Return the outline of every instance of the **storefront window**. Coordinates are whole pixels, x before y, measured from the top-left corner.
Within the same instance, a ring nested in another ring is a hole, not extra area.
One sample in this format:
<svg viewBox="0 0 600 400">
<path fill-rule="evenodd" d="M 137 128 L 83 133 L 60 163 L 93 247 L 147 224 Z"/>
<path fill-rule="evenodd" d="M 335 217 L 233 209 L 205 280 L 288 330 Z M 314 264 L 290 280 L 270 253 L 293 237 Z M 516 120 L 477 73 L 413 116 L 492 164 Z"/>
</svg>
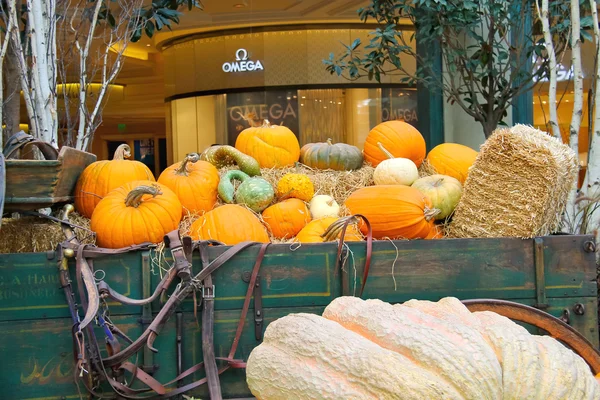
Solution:
<svg viewBox="0 0 600 400">
<path fill-rule="evenodd" d="M 298 135 L 299 127 L 298 94 L 296 90 L 290 91 L 284 91 L 277 90 L 273 91 L 253 92 L 226 94 L 227 114 L 227 138 L 228 144 L 234 145 L 238 135 L 243 130 L 252 125 L 256 126 L 261 124 L 263 120 L 267 120 L 274 125 L 284 125 Z"/>
<path fill-rule="evenodd" d="M 259 126 L 265 118 L 272 124 L 286 126 L 296 134 L 301 144 L 325 141 L 330 138 L 335 143 L 342 142 L 362 146 L 368 132 L 379 123 L 391 120 L 402 120 L 417 127 L 418 121 L 416 90 L 403 88 L 391 88 L 371 89 L 321 89 L 299 90 L 274 90 L 236 93 L 224 95 L 225 101 L 226 136 L 214 139 L 234 146 L 239 132 L 251 126 Z M 219 115 L 219 103 L 211 104 Z"/>
</svg>

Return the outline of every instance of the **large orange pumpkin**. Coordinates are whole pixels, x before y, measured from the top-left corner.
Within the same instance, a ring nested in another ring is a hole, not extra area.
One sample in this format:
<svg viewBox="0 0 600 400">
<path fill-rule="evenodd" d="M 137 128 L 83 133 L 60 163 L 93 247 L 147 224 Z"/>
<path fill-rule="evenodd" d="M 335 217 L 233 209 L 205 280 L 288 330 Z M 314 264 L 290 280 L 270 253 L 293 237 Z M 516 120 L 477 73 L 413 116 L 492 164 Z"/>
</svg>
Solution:
<svg viewBox="0 0 600 400">
<path fill-rule="evenodd" d="M 406 122 L 394 120 L 381 123 L 374 127 L 368 134 L 365 142 L 363 151 L 365 160 L 375 167 L 381 162 L 390 158 L 380 149 L 379 142 L 386 149 L 396 158 L 406 158 L 411 160 L 419 167 L 426 155 L 426 144 L 424 139 L 420 132 L 414 127 Z"/>
<path fill-rule="evenodd" d="M 295 198 L 291 198 L 275 204 L 264 210 L 262 214 L 263 219 L 272 235 L 277 238 L 282 239 L 288 239 L 296 236 L 301 229 L 311 221 L 310 211 L 304 201 Z"/>
<path fill-rule="evenodd" d="M 190 228 L 190 236 L 195 240 L 216 240 L 224 243 L 227 245 L 233 245 L 245 241 L 252 241 L 266 243 L 270 242 L 267 231 L 255 214 L 249 210 L 241 206 L 232 204 L 227 204 L 216 208 L 206 213 L 194 222 Z"/>
<path fill-rule="evenodd" d="M 191 153 L 180 163 L 173 164 L 162 172 L 158 179 L 158 182 L 168 187 L 176 193 L 184 207 L 192 213 L 200 213 L 212 210 L 217 202 L 217 188 L 220 180 L 219 173 L 216 167 L 207 161 L 199 161 L 200 156 L 196 153 Z"/>
<path fill-rule="evenodd" d="M 333 217 L 325 217 L 323 218 L 314 220 L 308 223 L 297 235 L 295 241 L 302 243 L 321 243 L 327 241 L 322 236 L 332 224 L 339 220 L 339 218 Z M 363 237 L 353 224 L 348 224 L 344 238 L 345 241 L 362 241 Z M 331 239 L 334 240 L 340 237 L 341 233 L 340 231 L 335 239 Z"/>
<path fill-rule="evenodd" d="M 94 162 L 84 169 L 79 178 L 75 188 L 75 208 L 82 215 L 88 218 L 91 218 L 93 211 L 102 198 L 112 190 L 132 181 L 141 180 L 156 181 L 150 169 L 144 164 L 138 161 L 132 160 L 125 160 L 131 156 L 130 147 L 126 144 L 121 144 L 116 150 L 114 154 L 113 160 L 102 160 Z"/>
<path fill-rule="evenodd" d="M 167 187 L 158 183 L 146 180 L 130 182 L 110 192 L 99 202 L 94 211 L 91 220 L 91 229 L 96 232 L 97 243 L 100 247 L 111 248 L 120 248 L 147 242 L 158 243 L 162 241 L 165 234 L 178 228 L 180 222 L 182 218 L 182 207 L 176 194 Z"/>
<path fill-rule="evenodd" d="M 434 217 L 440 211 L 433 208 L 430 200 L 417 189 L 402 185 L 380 185 L 361 188 L 351 194 L 347 199 L 345 204 L 352 214 L 363 214 L 371 224 L 374 238 L 378 239 L 389 238 L 404 238 L 409 239 L 426 238 L 434 227 Z M 366 226 L 361 223 L 361 230 L 366 234 Z"/>
<path fill-rule="evenodd" d="M 298 140 L 295 134 L 288 127 L 277 125 L 270 125 L 267 120 L 261 127 L 251 127 L 244 130 L 238 136 L 235 144 L 235 148 L 257 160 L 261 168 L 278 168 L 288 166 L 292 166 L 299 160 L 300 152 L 300 148 Z"/>
<path fill-rule="evenodd" d="M 437 146 L 430 151 L 426 159 L 429 164 L 435 169 L 438 174 L 447 175 L 455 178 L 464 184 L 468 175 L 469 168 L 472 166 L 478 154 L 478 152 L 469 147 L 455 143 L 444 143 Z"/>
</svg>

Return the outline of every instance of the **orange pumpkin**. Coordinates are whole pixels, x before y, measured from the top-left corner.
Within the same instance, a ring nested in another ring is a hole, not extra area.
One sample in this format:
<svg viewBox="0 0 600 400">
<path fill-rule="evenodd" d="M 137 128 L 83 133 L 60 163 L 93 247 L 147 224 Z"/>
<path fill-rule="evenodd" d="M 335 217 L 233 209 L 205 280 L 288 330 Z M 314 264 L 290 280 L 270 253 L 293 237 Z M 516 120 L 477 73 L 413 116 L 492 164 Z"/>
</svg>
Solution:
<svg viewBox="0 0 600 400">
<path fill-rule="evenodd" d="M 235 145 L 235 148 L 257 160 L 261 168 L 277 168 L 289 166 L 293 166 L 299 159 L 300 153 L 300 148 L 298 140 L 296 136 L 291 130 L 284 126 L 276 125 L 270 125 L 267 120 L 261 127 L 251 127 L 244 130 L 238 135 Z"/>
<path fill-rule="evenodd" d="M 478 152 L 469 147 L 455 143 L 443 143 L 432 149 L 427 156 L 427 162 L 435 169 L 438 174 L 447 175 L 455 178 L 464 184 L 468 175 L 469 168 L 472 166 L 478 154 Z"/>
<path fill-rule="evenodd" d="M 329 238 L 323 238 L 322 236 L 332 224 L 339 220 L 339 218 L 333 217 L 325 217 L 323 218 L 314 220 L 308 223 L 297 235 L 295 241 L 302 243 L 321 243 L 327 241 Z M 345 241 L 362 241 L 363 237 L 358 230 L 353 224 L 348 224 L 344 238 Z M 336 237 L 331 239 L 332 240 L 339 239 L 341 232 L 339 232 Z"/>
<path fill-rule="evenodd" d="M 424 138 L 416 128 L 406 122 L 394 120 L 381 123 L 374 127 L 368 134 L 365 142 L 363 151 L 365 160 L 375 167 L 385 160 L 390 158 L 383 152 L 378 144 L 379 142 L 390 153 L 396 158 L 406 158 L 412 161 L 419 167 L 426 155 L 426 146 Z"/>
<path fill-rule="evenodd" d="M 216 208 L 206 213 L 194 222 L 190 228 L 190 236 L 195 240 L 216 240 L 224 243 L 227 245 L 233 245 L 245 241 L 252 241 L 266 243 L 270 242 L 267 231 L 256 215 L 249 210 L 241 206 L 233 204 L 227 204 Z"/>
<path fill-rule="evenodd" d="M 182 206 L 176 194 L 167 187 L 152 181 L 133 181 L 111 191 L 99 202 L 94 211 L 91 220 L 91 229 L 96 232 L 97 243 L 100 247 L 111 248 L 120 248 L 147 242 L 160 243 L 168 232 L 177 229 L 182 218 Z"/>
<path fill-rule="evenodd" d="M 173 164 L 162 172 L 158 179 L 158 182 L 168 187 L 176 193 L 184 207 L 192 213 L 200 213 L 212 210 L 217 202 L 217 189 L 220 179 L 218 169 L 207 161 L 200 161 L 200 156 L 196 153 L 191 153 L 180 163 Z"/>
<path fill-rule="evenodd" d="M 275 204 L 264 210 L 262 214 L 263 219 L 272 235 L 273 236 L 280 239 L 295 237 L 302 228 L 311 221 L 310 211 L 304 201 L 295 198 L 291 198 Z"/>
<path fill-rule="evenodd" d="M 129 182 L 139 180 L 144 180 L 155 181 L 153 174 L 149 168 L 144 164 L 138 161 L 132 160 L 125 160 L 131 156 L 130 147 L 126 144 L 121 144 L 116 150 L 114 154 L 113 160 L 102 160 L 94 162 L 84 169 L 77 182 L 74 193 L 75 199 L 75 207 L 78 213 L 88 218 L 91 218 L 93 211 L 103 197 L 111 191 Z"/>
<path fill-rule="evenodd" d="M 345 203 L 351 214 L 362 214 L 368 219 L 372 227 L 374 239 L 393 238 L 404 238 L 409 239 L 424 238 L 428 236 L 434 225 L 434 217 L 440 211 L 433 208 L 430 200 L 417 189 L 402 185 L 380 185 L 361 188 L 351 194 L 347 199 Z M 366 226 L 361 223 L 361 230 L 366 234 Z"/>
</svg>

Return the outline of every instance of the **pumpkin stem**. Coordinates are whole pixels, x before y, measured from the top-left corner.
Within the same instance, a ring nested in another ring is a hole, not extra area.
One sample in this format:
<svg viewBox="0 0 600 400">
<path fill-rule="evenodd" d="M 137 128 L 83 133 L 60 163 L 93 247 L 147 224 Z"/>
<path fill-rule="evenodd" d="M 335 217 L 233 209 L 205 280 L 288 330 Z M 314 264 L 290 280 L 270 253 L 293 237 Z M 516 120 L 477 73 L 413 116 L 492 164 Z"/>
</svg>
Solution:
<svg viewBox="0 0 600 400">
<path fill-rule="evenodd" d="M 397 157 L 395 157 L 385 148 L 381 142 L 377 142 L 377 144 L 381 151 L 390 159 L 393 159 Z"/>
<path fill-rule="evenodd" d="M 137 208 L 142 202 L 143 195 L 152 195 L 152 197 L 156 197 L 158 195 L 162 195 L 159 185 L 153 184 L 152 186 L 148 185 L 142 185 L 135 188 L 130 191 L 127 196 L 125 200 L 125 205 L 128 207 L 133 207 Z"/>
<path fill-rule="evenodd" d="M 335 199 L 331 198 L 331 199 L 327 201 L 327 205 L 331 207 L 331 205 L 332 207 L 335 201 Z"/>
<path fill-rule="evenodd" d="M 344 225 L 349 219 L 351 224 L 359 222 L 357 216 L 349 216 L 340 218 L 331 224 L 325 231 L 321 236 L 325 242 L 327 242 L 335 240 L 341 232 Z"/>
<path fill-rule="evenodd" d="M 123 160 L 131 157 L 131 150 L 129 145 L 127 144 L 120 144 L 115 151 L 113 158 L 113 160 Z"/>
<path fill-rule="evenodd" d="M 327 139 L 327 144 L 331 146 L 333 143 L 332 144 L 332 139 L 330 138 Z"/>
<path fill-rule="evenodd" d="M 175 172 L 176 174 L 181 175 L 188 176 L 187 164 L 190 163 L 188 162 L 194 163 L 200 160 L 200 155 L 196 153 L 191 153 L 187 155 L 181 163 L 179 167 Z"/>
<path fill-rule="evenodd" d="M 428 222 L 441 212 L 441 210 L 436 208 L 431 208 L 425 207 L 424 211 L 424 215 L 427 222 L 428 220 Z"/>
</svg>

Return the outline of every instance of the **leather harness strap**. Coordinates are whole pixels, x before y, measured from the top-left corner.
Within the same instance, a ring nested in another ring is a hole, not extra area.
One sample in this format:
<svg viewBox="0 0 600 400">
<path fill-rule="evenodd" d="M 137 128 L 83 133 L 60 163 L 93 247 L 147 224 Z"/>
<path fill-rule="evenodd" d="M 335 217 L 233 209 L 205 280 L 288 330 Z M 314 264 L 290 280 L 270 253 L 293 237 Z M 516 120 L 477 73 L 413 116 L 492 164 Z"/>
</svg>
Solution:
<svg viewBox="0 0 600 400">
<path fill-rule="evenodd" d="M 360 298 L 363 294 L 364 290 L 368 276 L 370 268 L 372 255 L 372 242 L 373 244 L 372 228 L 367 218 L 363 215 L 359 214 L 356 214 L 352 216 L 359 218 L 363 220 L 367 228 L 367 237 L 365 263 L 362 280 L 361 288 L 359 294 Z M 344 223 L 341 229 L 340 237 L 338 246 L 337 259 L 337 263 L 336 274 L 342 267 L 343 262 L 342 257 L 342 253 L 344 245 L 344 240 L 347 227 L 352 222 L 352 218 L 348 218 Z"/>
<path fill-rule="evenodd" d="M 210 274 L 203 280 L 202 295 L 203 304 L 202 317 L 202 346 L 204 365 L 206 371 L 206 375 L 209 393 L 211 400 L 221 400 L 222 398 L 218 369 L 215 358 L 214 349 L 214 301 L 215 295 L 212 277 Z M 200 243 L 199 249 L 203 270 L 209 267 L 208 248 L 207 243 Z"/>
<path fill-rule="evenodd" d="M 74 358 L 78 365 L 75 375 L 85 386 L 89 393 L 100 398 L 108 397 L 97 392 L 92 376 L 102 376 L 120 397 L 128 399 L 165 399 L 187 392 L 208 382 L 212 400 L 221 399 L 219 375 L 230 368 L 246 368 L 246 362 L 234 358 L 240 341 L 259 272 L 268 244 L 262 244 L 254 265 L 232 346 L 227 357 L 215 357 L 213 344 L 214 304 L 214 292 L 211 274 L 242 251 L 257 243 L 243 242 L 231 247 L 210 262 L 208 258 L 208 247 L 222 243 L 210 241 L 192 243 L 184 237 L 183 244 L 177 232 L 171 232 L 165 239 L 172 251 L 174 265 L 161 281 L 150 298 L 139 300 L 131 299 L 114 291 L 103 280 L 96 286 L 91 264 L 93 259 L 152 247 L 149 243 L 118 249 L 106 249 L 78 244 L 75 238 L 61 244 L 58 249 L 61 253 L 65 247 L 76 251 L 76 278 L 85 316 L 80 322 L 69 279 L 66 261 L 60 266 L 61 280 L 72 313 Z M 166 384 L 162 384 L 127 359 L 141 349 L 145 344 L 151 349 L 154 340 L 168 319 L 183 300 L 196 289 L 202 281 L 204 294 L 203 325 L 203 345 L 204 361 L 188 369 Z M 152 301 L 166 291 L 176 274 L 182 280 L 153 321 L 137 340 L 132 341 L 112 324 L 108 324 L 98 313 L 100 295 L 110 297 L 124 304 L 142 305 Z M 97 340 L 91 322 L 97 318 L 107 337 L 108 357 L 101 359 Z M 194 247 L 200 249 L 203 269 L 192 278 L 191 273 L 191 251 Z M 206 368 L 207 377 L 171 390 L 165 387 L 178 382 Z M 127 371 L 135 377 L 130 384 L 139 379 L 147 388 L 133 389 L 122 381 L 123 371 Z M 126 338 L 130 345 L 121 350 L 118 340 L 113 336 L 112 331 Z M 216 360 L 225 361 L 227 365 L 216 368 Z M 108 376 L 106 368 L 112 368 L 113 373 L 118 379 Z M 85 370 L 84 365 L 88 368 L 93 367 L 95 374 Z M 86 336 L 82 331 L 85 327 Z"/>
</svg>

